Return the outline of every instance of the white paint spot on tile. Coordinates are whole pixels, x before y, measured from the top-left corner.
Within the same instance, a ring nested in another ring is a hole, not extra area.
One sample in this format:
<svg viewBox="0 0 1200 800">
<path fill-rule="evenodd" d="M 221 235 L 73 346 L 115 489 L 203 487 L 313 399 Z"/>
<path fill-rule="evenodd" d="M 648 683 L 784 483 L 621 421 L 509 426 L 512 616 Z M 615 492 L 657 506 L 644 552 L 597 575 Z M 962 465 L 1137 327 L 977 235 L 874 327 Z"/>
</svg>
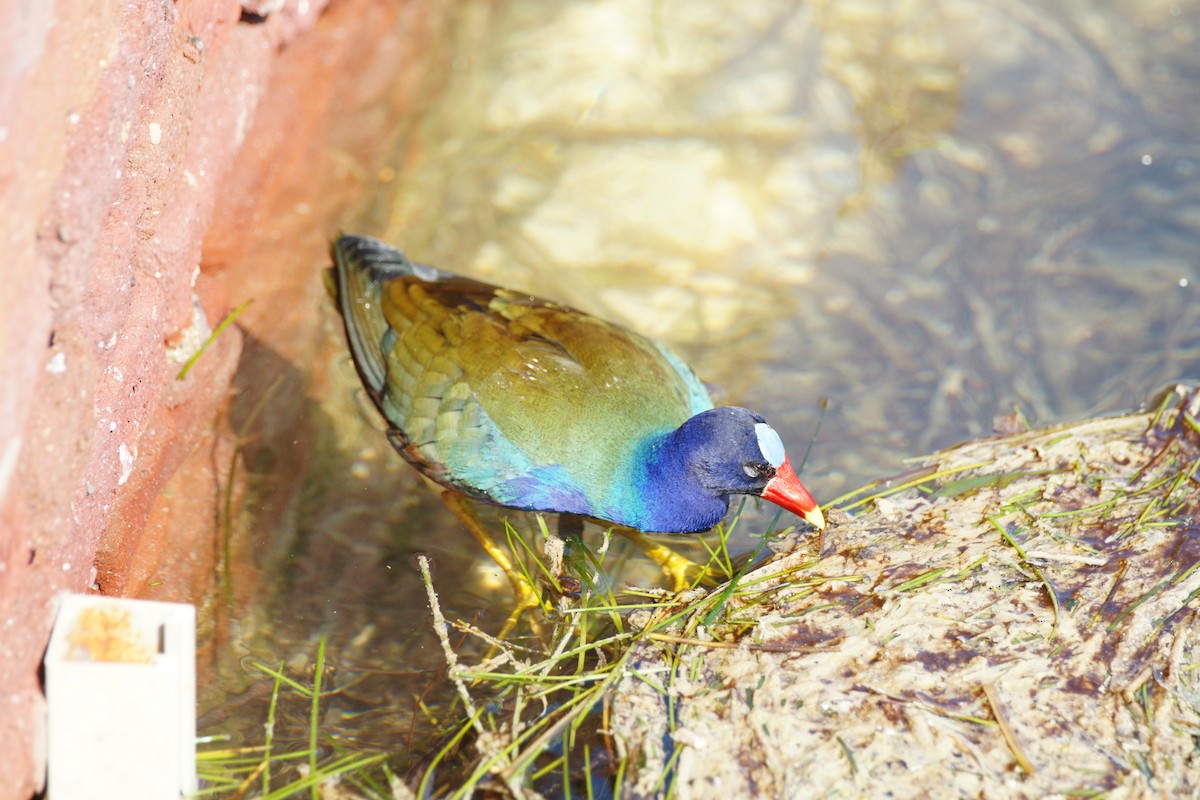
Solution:
<svg viewBox="0 0 1200 800">
<path fill-rule="evenodd" d="M 16 466 L 21 447 L 21 437 L 17 436 L 3 445 L 3 450 L 0 454 L 0 500 L 7 495 L 8 484 Z"/>
<path fill-rule="evenodd" d="M 124 485 L 132 474 L 132 469 L 136 454 L 131 452 L 125 443 L 121 443 L 119 446 L 118 454 L 122 469 L 121 475 L 118 480 L 118 485 Z"/>
<path fill-rule="evenodd" d="M 167 357 L 175 364 L 182 366 L 195 354 L 207 339 L 211 332 L 207 319 L 200 307 L 198 298 L 193 297 L 193 313 L 191 325 L 182 330 L 178 342 L 174 345 L 167 348 Z"/>
</svg>

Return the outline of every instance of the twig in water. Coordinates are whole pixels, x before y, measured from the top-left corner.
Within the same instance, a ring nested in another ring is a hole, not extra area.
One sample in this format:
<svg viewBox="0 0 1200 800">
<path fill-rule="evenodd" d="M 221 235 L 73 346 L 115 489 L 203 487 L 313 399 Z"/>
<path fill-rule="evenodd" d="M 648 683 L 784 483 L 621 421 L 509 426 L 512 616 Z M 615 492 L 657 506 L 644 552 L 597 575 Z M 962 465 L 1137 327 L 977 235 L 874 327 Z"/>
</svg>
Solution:
<svg viewBox="0 0 1200 800">
<path fill-rule="evenodd" d="M 482 737 L 487 734 L 480 720 L 472 699 L 467 690 L 465 683 L 459 674 L 457 655 L 451 646 L 447 632 L 448 624 L 440 608 L 440 604 L 433 586 L 428 556 L 419 555 L 417 560 L 434 621 L 434 630 L 442 646 L 448 669 L 448 675 L 454 683 L 468 715 L 472 720 L 477 734 Z"/>
</svg>

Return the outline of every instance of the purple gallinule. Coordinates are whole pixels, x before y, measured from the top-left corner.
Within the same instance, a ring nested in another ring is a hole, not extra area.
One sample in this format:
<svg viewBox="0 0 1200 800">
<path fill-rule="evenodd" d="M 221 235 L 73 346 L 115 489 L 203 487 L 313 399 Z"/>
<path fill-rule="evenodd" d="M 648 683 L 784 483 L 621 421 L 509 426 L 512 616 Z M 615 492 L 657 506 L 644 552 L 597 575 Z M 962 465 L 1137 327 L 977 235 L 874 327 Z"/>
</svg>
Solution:
<svg viewBox="0 0 1200 800">
<path fill-rule="evenodd" d="M 716 407 L 692 370 L 662 345 L 619 326 L 562 305 L 409 261 L 402 252 L 372 238 L 343 234 L 333 243 L 338 299 L 353 357 L 366 390 L 390 425 L 390 438 L 402 456 L 431 480 L 471 498 L 516 509 L 586 516 L 642 531 L 692 533 L 712 529 L 727 513 L 731 495 L 757 495 L 797 514 L 819 529 L 825 527 L 821 510 L 794 472 L 778 434 L 757 414 L 740 407 Z"/>
</svg>

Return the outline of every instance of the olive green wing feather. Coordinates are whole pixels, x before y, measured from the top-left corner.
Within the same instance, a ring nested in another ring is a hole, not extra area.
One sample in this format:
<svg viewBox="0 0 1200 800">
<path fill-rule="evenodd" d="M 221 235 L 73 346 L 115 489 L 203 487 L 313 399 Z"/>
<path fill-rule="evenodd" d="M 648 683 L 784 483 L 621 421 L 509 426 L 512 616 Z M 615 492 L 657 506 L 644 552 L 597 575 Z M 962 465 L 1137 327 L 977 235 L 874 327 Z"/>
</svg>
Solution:
<svg viewBox="0 0 1200 800">
<path fill-rule="evenodd" d="M 690 416 L 712 407 L 706 391 L 692 371 L 660 344 L 610 323 L 558 304 L 409 262 L 399 251 L 364 237 L 342 237 L 335 245 L 340 301 L 352 350 L 367 389 L 393 427 L 393 436 L 405 457 L 437 481 L 494 502 L 519 507 L 597 515 L 618 521 L 636 471 L 636 451 L 649 437 L 674 429 Z"/>
</svg>

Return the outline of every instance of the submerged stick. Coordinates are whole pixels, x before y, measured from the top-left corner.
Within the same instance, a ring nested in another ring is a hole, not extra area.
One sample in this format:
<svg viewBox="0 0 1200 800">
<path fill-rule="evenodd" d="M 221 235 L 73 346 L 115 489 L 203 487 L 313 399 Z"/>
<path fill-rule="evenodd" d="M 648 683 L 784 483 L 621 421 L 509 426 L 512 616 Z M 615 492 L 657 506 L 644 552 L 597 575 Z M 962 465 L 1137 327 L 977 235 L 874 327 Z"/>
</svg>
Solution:
<svg viewBox="0 0 1200 800">
<path fill-rule="evenodd" d="M 426 591 L 433 618 L 435 632 L 441 644 L 448 669 L 447 674 L 453 682 L 478 735 L 483 736 L 487 733 L 479 720 L 479 716 L 465 684 L 458 672 L 458 660 L 449 640 L 447 631 L 448 625 L 433 587 L 428 557 L 420 554 L 417 559 L 419 568 Z"/>
</svg>

